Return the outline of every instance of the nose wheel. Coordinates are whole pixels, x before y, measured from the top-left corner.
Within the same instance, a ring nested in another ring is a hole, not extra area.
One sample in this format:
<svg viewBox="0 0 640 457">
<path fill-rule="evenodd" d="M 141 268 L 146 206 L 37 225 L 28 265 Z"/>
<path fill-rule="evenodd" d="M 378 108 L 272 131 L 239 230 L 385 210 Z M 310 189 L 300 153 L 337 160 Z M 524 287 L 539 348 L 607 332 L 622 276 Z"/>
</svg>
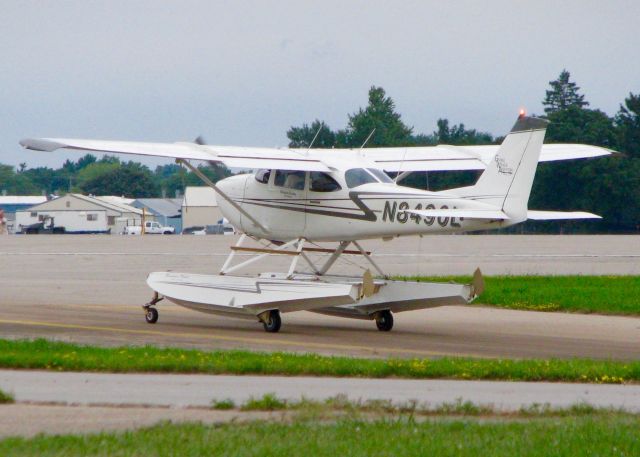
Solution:
<svg viewBox="0 0 640 457">
<path fill-rule="evenodd" d="M 158 310 L 153 307 L 148 307 L 145 312 L 145 318 L 146 322 L 150 324 L 154 324 L 157 322 L 159 315 Z"/>
<path fill-rule="evenodd" d="M 394 322 L 393 316 L 390 310 L 383 310 L 376 313 L 375 319 L 378 330 L 388 332 L 393 328 Z"/>
<path fill-rule="evenodd" d="M 150 324 L 155 324 L 158 320 L 159 314 L 155 306 L 158 302 L 164 299 L 164 297 L 160 297 L 158 293 L 155 292 L 150 302 L 146 303 L 143 307 L 146 322 Z"/>
</svg>

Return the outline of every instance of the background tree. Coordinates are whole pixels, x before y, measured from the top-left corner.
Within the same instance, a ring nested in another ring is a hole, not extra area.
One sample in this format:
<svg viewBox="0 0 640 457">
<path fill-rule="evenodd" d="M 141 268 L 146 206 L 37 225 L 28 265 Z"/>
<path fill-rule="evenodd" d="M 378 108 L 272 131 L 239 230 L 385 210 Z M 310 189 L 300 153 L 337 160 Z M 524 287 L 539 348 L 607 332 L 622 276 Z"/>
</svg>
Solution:
<svg viewBox="0 0 640 457">
<path fill-rule="evenodd" d="M 6 192 L 7 194 L 30 195 L 37 195 L 41 194 L 41 190 L 31 182 L 28 176 L 23 173 L 16 173 L 15 168 L 11 166 L 0 164 L 0 192 Z"/>
<path fill-rule="evenodd" d="M 406 126 L 401 119 L 401 115 L 395 111 L 395 103 L 392 98 L 387 96 L 383 88 L 372 86 L 369 91 L 368 98 L 368 104 L 366 108 L 361 108 L 355 113 L 349 116 L 347 128 L 338 132 L 338 143 L 344 147 L 359 148 L 375 128 L 374 134 L 367 143 L 365 147 L 382 146 L 406 146 L 412 144 L 412 127 Z"/>
<path fill-rule="evenodd" d="M 559 230 L 579 232 L 596 231 L 637 231 L 640 218 L 640 165 L 629 156 L 617 155 L 612 157 L 542 164 L 538 168 L 529 206 L 536 209 L 587 210 L 603 216 L 602 221 L 585 221 L 526 224 L 523 230 L 555 231 Z M 634 99 L 630 97 L 631 106 L 623 106 L 614 120 L 601 111 L 583 108 L 587 105 L 582 95 L 562 108 L 548 111 L 549 125 L 545 139 L 545 143 L 584 143 L 619 150 L 621 138 L 628 138 L 632 149 L 635 118 L 633 113 Z M 627 128 L 627 135 L 622 135 L 623 125 Z M 552 88 L 557 87 L 551 82 Z"/>
<path fill-rule="evenodd" d="M 620 151 L 625 153 L 634 158 L 640 159 L 640 94 L 636 94 L 630 93 L 629 95 L 621 105 L 619 111 L 615 117 L 615 124 L 617 128 L 618 140 L 618 144 Z"/>
<path fill-rule="evenodd" d="M 336 144 L 336 134 L 327 126 L 325 122 L 316 119 L 311 125 L 305 123 L 300 127 L 291 127 L 287 134 L 288 139 L 290 140 L 289 147 L 294 148 L 308 148 L 317 133 L 317 138 L 313 144 L 313 148 L 333 148 Z"/>
<path fill-rule="evenodd" d="M 158 195 L 158 187 L 157 182 L 153 179 L 153 175 L 147 167 L 135 162 L 128 162 L 114 167 L 105 169 L 82 184 L 82 189 L 85 193 L 95 195 L 113 195 L 124 196 L 130 198 L 137 198 L 154 197 Z"/>
<path fill-rule="evenodd" d="M 494 138 L 490 133 L 484 132 L 479 132 L 474 129 L 466 129 L 464 124 L 462 123 L 449 127 L 449 123 L 448 119 L 438 119 L 437 124 L 437 130 L 434 134 L 437 144 L 464 145 L 471 145 L 494 144 Z"/>
<path fill-rule="evenodd" d="M 546 91 L 546 95 L 543 101 L 544 110 L 547 114 L 572 107 L 582 108 L 588 106 L 588 102 L 584 100 L 584 95 L 578 94 L 579 88 L 576 83 L 569 81 L 570 74 L 565 68 L 560 74 L 557 80 L 550 81 L 551 89 Z"/>
</svg>

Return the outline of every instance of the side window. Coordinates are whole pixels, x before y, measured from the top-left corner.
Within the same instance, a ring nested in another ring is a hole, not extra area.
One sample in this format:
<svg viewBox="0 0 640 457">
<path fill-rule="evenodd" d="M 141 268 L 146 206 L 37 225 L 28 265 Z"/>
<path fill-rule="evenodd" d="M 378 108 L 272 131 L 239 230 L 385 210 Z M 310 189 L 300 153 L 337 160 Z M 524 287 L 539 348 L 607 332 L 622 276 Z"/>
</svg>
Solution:
<svg viewBox="0 0 640 457">
<path fill-rule="evenodd" d="M 377 182 L 377 180 L 370 174 L 362 168 L 356 168 L 348 170 L 345 174 L 345 179 L 348 187 L 353 188 L 364 184 Z"/>
<path fill-rule="evenodd" d="M 382 182 L 385 183 L 394 183 L 394 181 L 384 172 L 378 169 L 370 168 L 366 169 Z"/>
<path fill-rule="evenodd" d="M 267 169 L 261 169 L 256 172 L 255 177 L 256 180 L 261 183 L 266 184 L 269 182 L 269 178 L 271 173 L 271 170 Z"/>
<path fill-rule="evenodd" d="M 310 186 L 309 190 L 316 192 L 331 192 L 336 191 L 341 189 L 341 186 L 331 176 L 326 173 L 322 172 L 310 172 Z"/>
<path fill-rule="evenodd" d="M 276 170 L 274 185 L 276 186 L 288 188 L 298 190 L 304 190 L 305 180 L 305 171 Z"/>
</svg>

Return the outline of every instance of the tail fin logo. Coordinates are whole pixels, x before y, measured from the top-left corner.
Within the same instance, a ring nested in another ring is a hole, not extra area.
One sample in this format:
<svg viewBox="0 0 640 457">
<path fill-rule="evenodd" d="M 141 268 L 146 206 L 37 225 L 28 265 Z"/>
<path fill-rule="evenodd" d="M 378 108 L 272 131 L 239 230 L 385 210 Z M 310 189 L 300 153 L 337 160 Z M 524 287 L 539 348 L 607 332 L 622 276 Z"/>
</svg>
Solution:
<svg viewBox="0 0 640 457">
<path fill-rule="evenodd" d="M 497 165 L 498 169 L 499 174 L 512 175 L 513 173 L 513 168 L 511 168 L 503 158 L 496 155 L 495 157 L 495 161 Z"/>
</svg>

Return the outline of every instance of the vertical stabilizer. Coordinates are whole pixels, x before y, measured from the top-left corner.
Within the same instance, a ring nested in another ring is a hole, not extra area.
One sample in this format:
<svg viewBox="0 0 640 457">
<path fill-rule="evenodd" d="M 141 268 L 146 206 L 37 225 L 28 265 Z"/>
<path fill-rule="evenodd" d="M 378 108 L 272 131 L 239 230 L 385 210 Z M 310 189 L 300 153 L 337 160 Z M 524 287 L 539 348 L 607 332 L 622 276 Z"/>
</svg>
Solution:
<svg viewBox="0 0 640 457">
<path fill-rule="evenodd" d="M 465 189 L 465 196 L 499 207 L 508 215 L 513 223 L 521 222 L 527 219 L 527 206 L 541 150 L 548 121 L 532 117 L 520 116 L 510 132 L 504 140 L 493 160 L 489 163 L 475 185 Z"/>
</svg>

